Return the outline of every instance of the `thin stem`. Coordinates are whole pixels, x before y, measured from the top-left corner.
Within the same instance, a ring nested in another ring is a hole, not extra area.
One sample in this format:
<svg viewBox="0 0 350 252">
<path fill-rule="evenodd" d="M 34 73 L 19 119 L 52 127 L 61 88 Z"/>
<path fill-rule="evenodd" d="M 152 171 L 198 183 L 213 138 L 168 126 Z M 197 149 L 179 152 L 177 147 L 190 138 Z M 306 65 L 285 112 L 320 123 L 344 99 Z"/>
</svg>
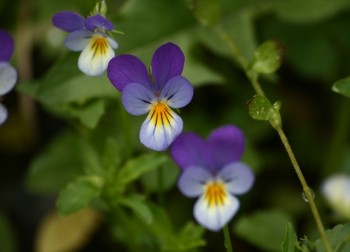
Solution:
<svg viewBox="0 0 350 252">
<path fill-rule="evenodd" d="M 287 138 L 281 126 L 277 126 L 279 127 L 274 127 L 277 131 L 286 150 L 288 154 L 295 171 L 302 185 L 304 192 L 309 204 L 313 215 L 324 246 L 327 252 L 332 252 L 332 249 L 326 235 L 324 227 L 315 203 L 313 194 L 310 189 L 304 177 L 295 157 Z M 257 94 L 266 97 L 261 86 L 258 81 L 258 74 L 253 72 L 248 69 L 248 65 L 247 61 L 240 52 L 235 42 L 224 30 L 219 27 L 216 30 L 219 35 L 228 46 L 230 49 L 232 54 L 240 64 L 244 70 L 254 89 Z"/>
<path fill-rule="evenodd" d="M 288 154 L 294 169 L 301 183 L 306 197 L 311 209 L 313 215 L 322 240 L 326 251 L 331 252 L 332 250 L 330 244 L 326 235 L 324 227 L 316 205 L 314 200 L 314 196 L 309 187 L 305 179 L 298 163 L 293 152 L 286 136 L 282 128 L 281 127 L 276 129 L 286 150 Z"/>
<path fill-rule="evenodd" d="M 228 226 L 227 224 L 226 224 L 223 229 L 224 237 L 224 241 L 226 249 L 227 252 L 233 252 L 231 240 L 229 231 Z"/>
</svg>

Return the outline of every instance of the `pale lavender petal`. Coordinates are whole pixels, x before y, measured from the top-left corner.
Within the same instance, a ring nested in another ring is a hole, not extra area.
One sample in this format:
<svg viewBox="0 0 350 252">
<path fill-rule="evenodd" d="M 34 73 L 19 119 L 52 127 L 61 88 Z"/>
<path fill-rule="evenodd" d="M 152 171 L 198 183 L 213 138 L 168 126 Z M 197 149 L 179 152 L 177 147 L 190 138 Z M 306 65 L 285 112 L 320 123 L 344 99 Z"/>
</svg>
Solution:
<svg viewBox="0 0 350 252">
<path fill-rule="evenodd" d="M 224 227 L 233 217 L 237 212 L 239 208 L 240 204 L 237 198 L 229 194 L 227 194 L 224 201 L 223 205 L 215 205 L 217 204 L 211 206 L 204 195 L 196 201 L 194 208 L 194 216 L 198 223 L 208 229 L 212 231 L 218 231 Z"/>
<path fill-rule="evenodd" d="M 11 36 L 7 31 L 1 30 L 0 31 L 0 61 L 6 62 L 10 62 L 9 61 L 12 55 L 14 48 L 14 42 Z"/>
<path fill-rule="evenodd" d="M 9 92 L 14 86 L 17 80 L 17 72 L 12 66 L 7 63 L 0 63 L 0 96 L 1 96 Z"/>
<path fill-rule="evenodd" d="M 148 115 L 148 116 L 142 125 L 140 133 L 140 140 L 142 144 L 151 149 L 158 151 L 162 151 L 166 150 L 169 146 L 181 132 L 183 127 L 183 123 L 182 119 L 165 104 L 157 103 L 159 104 L 152 104 L 151 110 Z"/>
<path fill-rule="evenodd" d="M 111 82 L 119 91 L 123 91 L 125 86 L 130 83 L 138 83 L 143 85 L 147 88 L 151 89 L 152 83 L 149 77 L 147 69 L 145 65 L 136 57 L 132 55 L 120 55 L 115 57 L 110 61 L 108 65 L 107 72 L 108 77 Z"/>
<path fill-rule="evenodd" d="M 5 122 L 8 116 L 8 112 L 5 106 L 3 106 L 0 102 L 0 126 Z"/>
<path fill-rule="evenodd" d="M 153 55 L 151 67 L 152 67 L 152 74 L 155 80 L 157 86 L 157 90 L 162 90 L 165 84 L 172 78 L 176 76 L 181 75 L 183 69 L 184 63 L 185 58 L 183 53 L 180 48 L 176 45 L 172 43 L 168 43 L 159 47 Z"/>
<path fill-rule="evenodd" d="M 236 195 L 243 194 L 250 190 L 254 182 L 255 178 L 254 174 L 253 173 L 249 167 L 245 164 L 240 162 L 235 162 L 237 163 L 231 163 L 226 166 L 218 173 L 217 178 L 225 182 L 228 191 L 231 193 Z"/>
<path fill-rule="evenodd" d="M 72 12 L 68 11 L 63 11 L 56 14 L 52 17 L 52 21 L 53 25 L 67 32 L 72 32 L 78 30 L 84 29 L 84 18 L 80 15 L 77 13 Z"/>
<path fill-rule="evenodd" d="M 212 165 L 210 151 L 207 147 L 205 141 L 200 138 L 200 137 L 193 133 L 183 133 L 175 140 L 171 148 L 170 152 L 172 157 L 180 168 L 185 169 L 192 166 L 199 166 L 209 170 L 212 169 Z"/>
<path fill-rule="evenodd" d="M 169 80 L 165 86 L 164 87 L 160 95 L 160 99 L 166 99 L 170 107 L 176 108 L 180 108 L 186 106 L 191 100 L 193 96 L 193 87 L 189 81 L 185 78 L 181 76 L 176 76 Z"/>
<path fill-rule="evenodd" d="M 94 33 L 90 31 L 86 30 L 78 30 L 69 34 L 66 38 L 64 42 L 64 43 L 67 47 L 68 48 L 73 51 L 81 51 L 89 44 L 92 37 Z"/>
<path fill-rule="evenodd" d="M 214 165 L 216 170 L 220 169 L 226 165 L 233 162 L 240 160 L 244 152 L 245 146 L 245 140 L 244 136 L 242 132 L 239 128 L 232 125 L 228 125 L 219 128 L 212 132 L 208 138 L 208 143 L 210 147 L 213 159 Z"/>
<path fill-rule="evenodd" d="M 101 15 L 98 14 L 93 16 L 88 17 L 85 21 L 85 26 L 88 30 L 93 31 L 97 28 L 97 29 L 108 30 L 112 30 L 114 29 L 113 25 L 108 19 Z"/>
<path fill-rule="evenodd" d="M 137 83 L 131 83 L 127 85 L 126 86 L 122 93 L 122 101 L 123 105 L 127 112 L 133 115 L 141 115 L 147 113 L 151 108 L 151 103 L 152 101 L 157 99 L 155 95 L 149 90 L 142 85 Z"/>
<path fill-rule="evenodd" d="M 178 181 L 178 187 L 179 189 L 185 196 L 190 197 L 196 197 L 202 194 L 204 191 L 205 184 L 210 180 L 213 180 L 213 175 L 208 171 L 207 170 L 200 167 L 193 166 L 183 171 Z"/>
</svg>

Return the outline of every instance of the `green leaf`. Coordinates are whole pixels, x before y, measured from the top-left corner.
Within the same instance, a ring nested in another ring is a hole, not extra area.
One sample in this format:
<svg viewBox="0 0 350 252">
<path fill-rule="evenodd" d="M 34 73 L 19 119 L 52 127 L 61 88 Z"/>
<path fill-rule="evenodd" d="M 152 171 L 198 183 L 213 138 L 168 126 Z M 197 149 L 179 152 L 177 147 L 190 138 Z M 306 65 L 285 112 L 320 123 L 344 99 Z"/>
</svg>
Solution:
<svg viewBox="0 0 350 252">
<path fill-rule="evenodd" d="M 342 79 L 338 81 L 332 86 L 332 90 L 335 92 L 339 93 L 345 96 L 350 97 L 350 77 L 349 77 Z"/>
<path fill-rule="evenodd" d="M 0 242 L 1 240 L 0 252 L 14 252 L 18 251 L 17 244 L 17 240 L 15 234 L 15 233 L 11 224 L 4 214 L 3 215 L 0 211 Z"/>
<path fill-rule="evenodd" d="M 282 252 L 295 252 L 296 248 L 297 236 L 291 223 L 288 223 L 286 228 L 284 240 L 282 241 L 281 246 Z"/>
<path fill-rule="evenodd" d="M 201 24 L 205 26 L 209 25 L 213 25 L 216 24 L 219 18 L 220 12 L 220 1 L 216 0 L 187 0 L 188 5 L 191 10 L 192 10 L 194 15 Z"/>
<path fill-rule="evenodd" d="M 83 172 L 83 163 L 80 155 L 77 155 L 77 150 L 79 149 L 80 141 L 77 135 L 70 132 L 65 132 L 59 135 L 46 147 L 44 151 L 37 156 L 31 163 L 29 169 L 26 179 L 26 183 L 30 190 L 37 192 L 48 193 L 56 192 L 59 190 L 71 180 L 75 177 Z"/>
<path fill-rule="evenodd" d="M 68 215 L 73 213 L 83 208 L 88 206 L 93 199 L 97 197 L 100 193 L 103 185 L 103 181 L 101 177 L 97 176 L 84 176 L 86 177 L 81 177 L 70 183 L 60 192 L 56 202 L 57 209 L 61 215 Z"/>
<path fill-rule="evenodd" d="M 159 153 L 148 153 L 139 156 L 127 162 L 125 166 L 120 169 L 118 175 L 116 185 L 120 190 L 124 190 L 124 187 L 129 183 L 139 178 L 143 174 L 158 168 L 167 161 L 167 157 L 163 154 Z"/>
<path fill-rule="evenodd" d="M 121 163 L 121 159 L 119 151 L 120 149 L 120 147 L 115 139 L 111 137 L 110 137 L 108 138 L 107 138 L 102 156 L 102 160 L 103 166 L 107 168 L 108 169 L 114 169 Z"/>
<path fill-rule="evenodd" d="M 101 100 L 96 100 L 87 104 L 85 104 L 81 106 L 74 106 L 69 104 L 68 109 L 68 114 L 75 118 L 76 118 L 85 126 L 90 129 L 94 129 L 97 125 L 100 119 L 103 115 L 105 111 L 105 101 L 100 99 Z"/>
<path fill-rule="evenodd" d="M 124 197 L 117 200 L 117 204 L 118 203 L 131 209 L 136 216 L 137 216 L 147 224 L 151 224 L 153 220 L 153 215 L 151 211 L 145 202 L 145 198 L 140 195 L 134 194 L 133 195 L 129 195 Z"/>
<path fill-rule="evenodd" d="M 250 69 L 258 73 L 270 74 L 273 73 L 280 67 L 282 59 L 282 48 L 281 46 L 278 42 L 274 41 L 268 41 L 266 42 L 265 42 L 255 51 L 253 59 L 250 65 Z"/>
<path fill-rule="evenodd" d="M 251 243 L 264 250 L 269 251 L 280 251 L 281 247 L 281 242 L 284 238 L 284 228 L 289 221 L 290 223 L 290 218 L 286 213 L 279 210 L 267 210 L 263 211 L 260 211 L 240 219 L 237 222 L 234 226 L 234 230 L 236 234 Z"/>
<path fill-rule="evenodd" d="M 350 251 L 350 223 L 345 223 L 347 224 L 341 224 L 336 226 L 332 229 L 326 231 L 326 234 L 329 240 L 330 244 L 334 251 L 339 252 L 346 252 Z M 316 244 L 317 252 L 324 252 L 328 251 L 323 247 L 322 239 L 318 239 L 315 243 Z"/>
</svg>

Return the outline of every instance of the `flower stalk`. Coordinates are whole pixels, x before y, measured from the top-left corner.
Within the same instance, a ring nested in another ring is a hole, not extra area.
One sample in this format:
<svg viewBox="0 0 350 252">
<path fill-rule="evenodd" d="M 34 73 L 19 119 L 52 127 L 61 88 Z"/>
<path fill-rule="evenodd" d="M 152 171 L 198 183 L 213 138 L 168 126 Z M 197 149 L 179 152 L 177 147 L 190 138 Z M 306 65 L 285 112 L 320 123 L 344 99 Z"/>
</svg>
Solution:
<svg viewBox="0 0 350 252">
<path fill-rule="evenodd" d="M 226 249 L 227 252 L 233 252 L 231 240 L 229 231 L 228 226 L 229 225 L 225 225 L 223 229 L 224 237 L 224 241 Z"/>
<path fill-rule="evenodd" d="M 326 252 L 333 252 L 328 239 L 326 235 L 325 229 L 318 211 L 314 198 L 312 191 L 308 185 L 294 154 L 286 136 L 282 128 L 281 118 L 279 115 L 279 123 L 273 123 L 269 120 L 271 125 L 278 133 L 285 148 L 291 161 L 293 167 L 302 186 L 304 193 L 309 204 L 318 230 Z M 245 72 L 254 89 L 256 94 L 267 99 L 262 88 L 258 80 L 258 73 L 249 69 L 249 65 L 237 46 L 233 38 L 230 37 L 221 27 L 217 27 L 215 30 L 222 39 L 227 45 L 230 49 L 231 53 L 240 65 Z M 276 111 L 278 114 L 280 112 Z"/>
</svg>

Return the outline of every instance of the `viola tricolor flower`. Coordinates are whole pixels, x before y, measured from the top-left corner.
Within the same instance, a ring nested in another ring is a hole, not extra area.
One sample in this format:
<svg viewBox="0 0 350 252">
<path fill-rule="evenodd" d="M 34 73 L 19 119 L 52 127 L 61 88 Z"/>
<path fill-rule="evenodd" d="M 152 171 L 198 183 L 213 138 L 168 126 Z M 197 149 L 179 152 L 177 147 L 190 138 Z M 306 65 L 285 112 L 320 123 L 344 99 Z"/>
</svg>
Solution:
<svg viewBox="0 0 350 252">
<path fill-rule="evenodd" d="M 102 74 L 106 70 L 108 63 L 115 55 L 114 51 L 118 46 L 117 42 L 107 35 L 106 32 L 114 29 L 113 24 L 103 16 L 99 14 L 91 16 L 85 19 L 80 15 L 76 13 L 67 11 L 63 11 L 54 15 L 52 19 L 53 25 L 69 33 L 64 43 L 71 51 L 82 51 L 78 61 L 78 66 L 81 71 L 90 76 L 97 76 Z"/>
<path fill-rule="evenodd" d="M 184 64 L 184 55 L 178 46 L 172 43 L 168 43 L 159 47 L 153 55 L 151 66 L 152 78 L 148 73 L 146 66 L 136 57 L 131 55 L 120 55 L 112 59 L 109 64 L 107 70 L 107 74 L 111 82 L 118 90 L 122 92 L 122 103 L 127 112 L 133 115 L 140 115 L 148 113 L 147 119 L 143 122 L 140 133 L 140 141 L 147 147 L 154 150 L 161 151 L 165 150 L 181 132 L 183 127 L 183 121 L 171 108 L 177 109 L 185 106 L 191 101 L 193 94 L 193 87 L 189 81 L 181 75 Z"/>
<path fill-rule="evenodd" d="M 237 213 L 240 204 L 235 195 L 240 195 L 245 193 L 252 187 L 254 180 L 254 175 L 248 166 L 239 161 L 244 152 L 245 140 L 242 132 L 239 128 L 229 125 L 217 129 L 211 133 L 207 140 L 203 140 L 197 135 L 193 133 L 183 133 L 175 140 L 171 148 L 171 156 L 182 170 L 178 183 L 179 190 L 187 197 L 198 197 L 194 207 L 194 216 L 198 223 L 212 231 L 218 231 L 231 220 L 230 219 Z"/>
<path fill-rule="evenodd" d="M 0 97 L 4 95 L 10 91 L 14 86 L 17 80 L 17 73 L 15 69 L 11 66 L 9 62 L 14 50 L 14 43 L 12 38 L 10 34 L 4 30 L 0 30 Z M 2 125 L 6 120 L 8 116 L 7 110 L 0 102 L 0 125 Z"/>
</svg>

